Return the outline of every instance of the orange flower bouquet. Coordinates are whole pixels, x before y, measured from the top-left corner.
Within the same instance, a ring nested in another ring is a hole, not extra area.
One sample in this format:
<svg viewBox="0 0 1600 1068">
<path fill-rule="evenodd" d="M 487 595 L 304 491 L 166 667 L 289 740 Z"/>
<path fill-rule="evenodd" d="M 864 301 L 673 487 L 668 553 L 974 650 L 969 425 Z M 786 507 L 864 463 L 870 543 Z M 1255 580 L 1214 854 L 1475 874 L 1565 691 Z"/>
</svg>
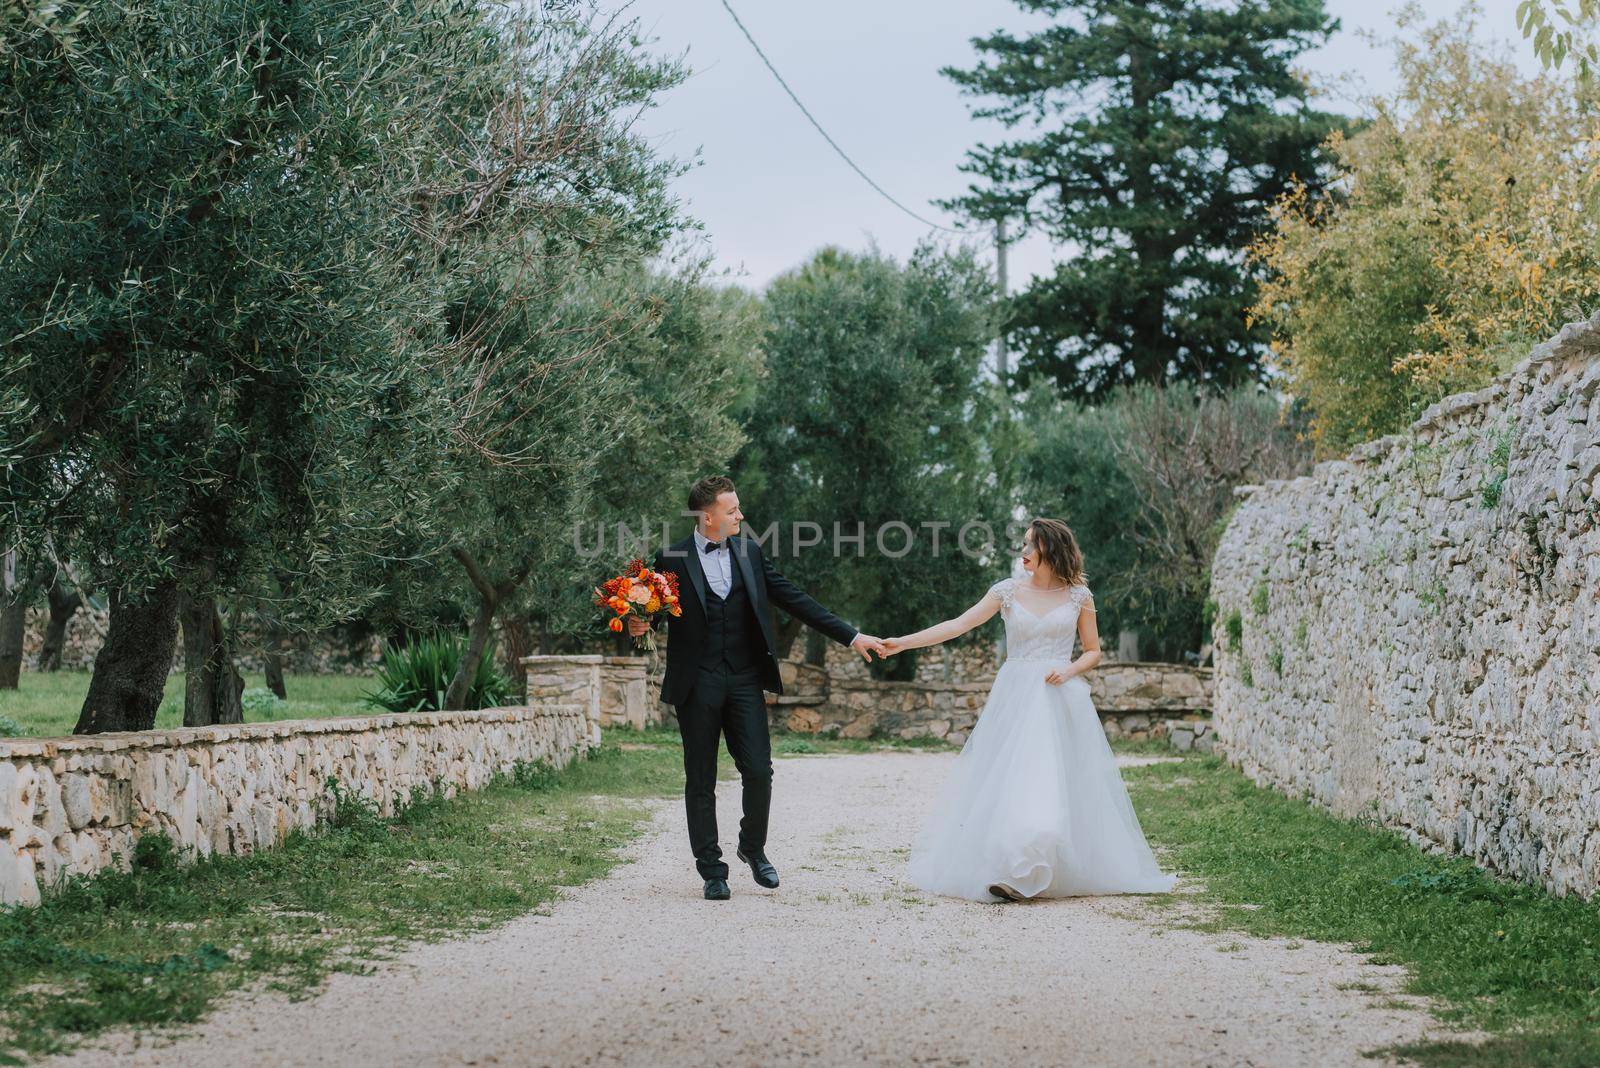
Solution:
<svg viewBox="0 0 1600 1068">
<path fill-rule="evenodd" d="M 681 615 L 677 576 L 671 573 L 647 568 L 642 558 L 630 561 L 623 573 L 607 580 L 595 589 L 594 603 L 611 614 L 607 624 L 611 632 L 622 632 L 626 618 L 633 616 L 649 617 L 663 611 L 673 616 Z M 654 648 L 653 631 L 633 640 L 637 649 Z"/>
</svg>

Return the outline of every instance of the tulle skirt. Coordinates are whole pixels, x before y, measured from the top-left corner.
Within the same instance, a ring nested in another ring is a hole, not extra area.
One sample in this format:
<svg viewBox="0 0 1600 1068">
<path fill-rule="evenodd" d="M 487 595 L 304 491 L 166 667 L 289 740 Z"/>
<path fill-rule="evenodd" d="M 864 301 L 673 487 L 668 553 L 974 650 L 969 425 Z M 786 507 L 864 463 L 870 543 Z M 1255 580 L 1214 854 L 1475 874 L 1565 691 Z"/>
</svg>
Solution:
<svg viewBox="0 0 1600 1068">
<path fill-rule="evenodd" d="M 1057 686 L 1044 682 L 1051 661 L 1008 659 L 1000 668 L 984 708 L 912 849 L 908 873 L 911 883 L 931 893 L 979 901 L 997 901 L 987 887 L 1000 881 L 1031 897 L 1167 892 L 1176 880 L 1161 871 L 1145 839 L 1092 702 L 1088 683 L 1077 677 Z"/>
</svg>

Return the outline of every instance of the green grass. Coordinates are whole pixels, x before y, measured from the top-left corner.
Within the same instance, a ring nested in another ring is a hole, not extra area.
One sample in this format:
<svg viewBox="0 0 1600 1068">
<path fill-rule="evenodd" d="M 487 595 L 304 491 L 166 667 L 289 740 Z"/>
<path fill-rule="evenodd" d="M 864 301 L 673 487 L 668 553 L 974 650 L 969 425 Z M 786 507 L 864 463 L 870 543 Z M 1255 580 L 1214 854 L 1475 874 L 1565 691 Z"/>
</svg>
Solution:
<svg viewBox="0 0 1600 1068">
<path fill-rule="evenodd" d="M 1237 608 L 1229 611 L 1224 620 L 1224 625 L 1226 640 L 1226 648 L 1230 651 L 1238 651 L 1242 646 L 1243 623 L 1242 614 Z"/>
<path fill-rule="evenodd" d="M 1306 804 L 1257 787 L 1213 757 L 1190 755 L 1181 762 L 1124 769 L 1145 832 L 1167 851 L 1168 862 L 1206 885 L 1202 897 L 1217 907 L 1217 928 L 1349 944 L 1381 961 L 1404 965 L 1413 975 L 1407 992 L 1439 999 L 1444 1020 L 1492 1034 L 1483 1046 L 1452 1040 L 1393 1051 L 1429 1066 L 1542 1065 L 1583 1067 L 1600 1064 L 1600 907 L 1574 898 L 1556 898 L 1538 888 L 1494 879 L 1463 860 L 1425 854 L 1396 834 L 1373 824 L 1340 820 Z"/>
<path fill-rule="evenodd" d="M 1503 494 L 1509 471 L 1509 458 L 1515 430 L 1514 424 L 1503 428 L 1496 434 L 1484 476 L 1480 484 L 1480 505 L 1486 509 L 1493 509 L 1497 507 Z"/>
<path fill-rule="evenodd" d="M 546 905 L 560 890 L 605 875 L 617 862 L 618 850 L 640 831 L 647 812 L 640 799 L 682 791 L 681 755 L 675 746 L 651 745 L 625 751 L 609 744 L 559 773 L 533 768 L 451 801 L 420 796 L 395 819 L 383 819 L 357 800 L 345 797 L 317 832 L 295 834 L 283 847 L 244 857 L 214 857 L 179 867 L 164 838 L 142 838 L 134 869 L 79 880 L 51 893 L 39 907 L 0 909 L 0 1064 L 63 1050 L 109 1027 L 148 1028 L 193 1022 L 234 989 L 255 985 L 302 995 L 333 971 L 362 971 L 406 944 L 486 928 Z"/>
<path fill-rule="evenodd" d="M 70 735 L 89 685 L 89 673 L 81 671 L 42 672 L 24 671 L 17 691 L 0 691 L 0 716 L 14 720 L 28 737 L 53 737 Z M 268 709 L 246 709 L 246 722 L 377 714 L 381 711 L 363 703 L 363 694 L 376 686 L 372 677 L 336 675 L 291 675 L 284 680 L 288 699 Z M 156 722 L 158 729 L 182 726 L 184 676 L 180 673 L 169 676 Z M 264 680 L 261 675 L 245 675 L 246 687 L 264 687 Z"/>
</svg>

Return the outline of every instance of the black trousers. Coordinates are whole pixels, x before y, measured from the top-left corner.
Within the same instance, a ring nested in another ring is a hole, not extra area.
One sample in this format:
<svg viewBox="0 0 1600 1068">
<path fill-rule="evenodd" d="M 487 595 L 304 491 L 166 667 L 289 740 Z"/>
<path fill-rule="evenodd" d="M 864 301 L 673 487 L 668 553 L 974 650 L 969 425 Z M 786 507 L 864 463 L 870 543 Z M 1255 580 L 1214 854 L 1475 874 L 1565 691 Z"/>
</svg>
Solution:
<svg viewBox="0 0 1600 1068">
<path fill-rule="evenodd" d="M 676 708 L 684 754 L 686 814 L 691 848 L 702 879 L 728 878 L 728 865 L 723 862 L 718 837 L 715 790 L 720 735 L 725 735 L 729 752 L 742 778 L 743 815 L 739 833 L 739 848 L 748 854 L 764 851 L 767 835 L 773 770 L 767 712 L 758 671 L 732 672 L 725 666 L 701 667 L 687 701 Z"/>
</svg>

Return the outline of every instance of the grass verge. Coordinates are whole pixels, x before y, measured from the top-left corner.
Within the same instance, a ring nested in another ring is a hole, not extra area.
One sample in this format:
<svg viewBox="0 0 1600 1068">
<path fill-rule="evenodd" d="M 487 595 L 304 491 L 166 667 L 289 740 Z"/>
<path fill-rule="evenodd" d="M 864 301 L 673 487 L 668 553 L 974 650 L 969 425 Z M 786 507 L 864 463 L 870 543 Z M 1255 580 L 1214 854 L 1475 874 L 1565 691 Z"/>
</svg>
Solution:
<svg viewBox="0 0 1600 1068">
<path fill-rule="evenodd" d="M 1374 824 L 1338 819 L 1304 803 L 1261 788 L 1213 757 L 1192 755 L 1179 762 L 1124 769 L 1124 776 L 1149 839 L 1165 848 L 1169 863 L 1206 885 L 1202 898 L 1217 908 L 1217 926 L 1255 934 L 1347 943 L 1383 962 L 1403 965 L 1411 971 L 1410 992 L 1437 999 L 1444 1020 L 1491 1034 L 1487 1042 L 1447 1041 L 1387 1051 L 1435 1068 L 1543 1065 L 1571 1068 L 1600 1065 L 1600 906 L 1573 898 L 1555 898 L 1539 888 L 1493 879 L 1463 859 L 1426 855 L 1397 834 Z"/>
<path fill-rule="evenodd" d="M 70 735 L 86 695 L 90 677 L 86 671 L 22 672 L 17 691 L 0 691 L 0 717 L 14 720 L 28 737 L 56 737 Z M 284 680 L 288 700 L 254 703 L 244 711 L 246 722 L 381 714 L 362 700 L 363 694 L 376 687 L 370 676 L 340 675 L 290 675 Z M 156 721 L 158 730 L 182 726 L 184 695 L 184 675 L 178 672 L 168 677 Z M 264 688 L 263 675 L 245 675 L 246 688 Z"/>
<path fill-rule="evenodd" d="M 325 827 L 292 836 L 281 848 L 243 857 L 214 857 L 181 867 L 165 839 L 142 839 L 133 869 L 74 881 L 31 908 L 0 909 L 0 1064 L 65 1050 L 106 1029 L 193 1023 L 219 1000 L 248 985 L 303 995 L 333 971 L 360 972 L 409 943 L 489 927 L 544 906 L 566 887 L 603 876 L 618 862 L 619 850 L 641 830 L 648 810 L 638 799 L 681 791 L 681 752 L 675 747 L 651 745 L 625 750 L 609 744 L 558 773 L 532 767 L 453 801 L 419 796 L 394 819 L 383 819 L 359 799 L 340 797 Z"/>
</svg>

